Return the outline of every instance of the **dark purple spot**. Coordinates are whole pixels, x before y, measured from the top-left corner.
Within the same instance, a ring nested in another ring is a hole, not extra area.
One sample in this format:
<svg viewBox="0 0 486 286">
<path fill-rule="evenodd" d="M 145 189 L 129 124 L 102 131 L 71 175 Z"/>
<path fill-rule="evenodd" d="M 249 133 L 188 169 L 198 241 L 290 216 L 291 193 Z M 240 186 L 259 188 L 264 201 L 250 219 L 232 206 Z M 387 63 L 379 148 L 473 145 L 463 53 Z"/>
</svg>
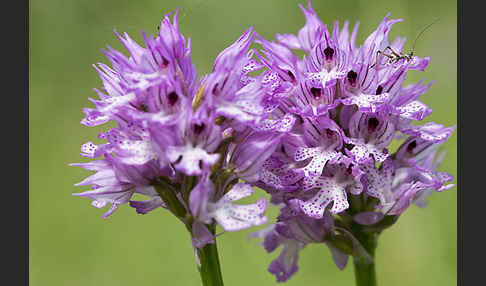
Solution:
<svg viewBox="0 0 486 286">
<path fill-rule="evenodd" d="M 333 131 L 330 129 L 326 129 L 325 132 L 326 130 L 326 135 L 330 138 L 334 135 L 334 131 Z"/>
<path fill-rule="evenodd" d="M 288 70 L 287 73 L 291 80 L 291 81 L 295 82 L 296 80 L 296 79 L 293 73 L 291 72 L 293 71 Z"/>
<path fill-rule="evenodd" d="M 348 72 L 347 77 L 347 78 L 351 85 L 354 85 L 356 82 L 357 77 L 357 73 L 352 70 Z"/>
<path fill-rule="evenodd" d="M 383 88 L 380 84 L 377 88 L 376 93 L 376 95 L 378 95 L 382 93 L 383 92 Z"/>
<path fill-rule="evenodd" d="M 310 90 L 312 94 L 315 99 L 319 99 L 321 95 L 321 88 L 316 88 L 312 87 Z"/>
<path fill-rule="evenodd" d="M 172 107 L 178 100 L 178 96 L 177 93 L 173 92 L 169 93 L 168 96 L 169 103 Z"/>
<path fill-rule="evenodd" d="M 215 95 L 217 95 L 218 89 L 218 85 L 220 84 L 216 83 L 213 88 L 212 90 L 212 94 Z"/>
<path fill-rule="evenodd" d="M 205 124 L 203 123 L 199 124 L 195 124 L 193 125 L 194 133 L 197 135 L 201 134 L 201 133 L 204 129 L 205 128 Z"/>
<path fill-rule="evenodd" d="M 328 61 L 332 60 L 334 53 L 335 52 L 333 48 L 327 47 L 328 48 L 324 49 L 324 53 L 327 61 L 328 59 Z"/>
<path fill-rule="evenodd" d="M 417 145 L 417 144 L 415 140 L 410 143 L 409 144 L 407 147 L 407 152 L 412 153 L 414 149 Z"/>
<path fill-rule="evenodd" d="M 162 67 L 164 67 L 168 66 L 169 62 L 168 61 L 165 57 L 162 56 Z"/>
<path fill-rule="evenodd" d="M 347 174 L 349 175 L 353 174 L 352 173 L 353 164 L 350 164 L 348 168 L 346 170 Z"/>
<path fill-rule="evenodd" d="M 368 121 L 368 129 L 370 133 L 376 131 L 377 126 L 378 128 L 379 123 L 378 119 L 374 117 L 371 117 Z"/>
</svg>

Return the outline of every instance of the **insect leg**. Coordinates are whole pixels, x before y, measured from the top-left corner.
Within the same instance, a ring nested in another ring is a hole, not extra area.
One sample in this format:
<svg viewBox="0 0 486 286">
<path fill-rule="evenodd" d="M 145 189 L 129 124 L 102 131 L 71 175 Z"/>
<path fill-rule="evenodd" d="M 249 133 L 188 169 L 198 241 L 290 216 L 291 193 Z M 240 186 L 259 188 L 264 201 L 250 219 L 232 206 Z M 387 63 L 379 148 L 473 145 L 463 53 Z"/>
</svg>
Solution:
<svg viewBox="0 0 486 286">
<path fill-rule="evenodd" d="M 387 54 L 382 51 L 378 50 L 376 53 L 375 65 L 374 63 L 370 68 L 372 68 L 378 64 L 378 55 L 380 54 L 385 56 L 390 59 L 393 59 L 394 57 L 394 56 Z"/>
<path fill-rule="evenodd" d="M 385 52 L 388 48 L 390 50 L 395 57 L 402 57 L 401 54 L 400 54 L 391 48 L 391 46 L 387 46 L 385 49 Z"/>
</svg>

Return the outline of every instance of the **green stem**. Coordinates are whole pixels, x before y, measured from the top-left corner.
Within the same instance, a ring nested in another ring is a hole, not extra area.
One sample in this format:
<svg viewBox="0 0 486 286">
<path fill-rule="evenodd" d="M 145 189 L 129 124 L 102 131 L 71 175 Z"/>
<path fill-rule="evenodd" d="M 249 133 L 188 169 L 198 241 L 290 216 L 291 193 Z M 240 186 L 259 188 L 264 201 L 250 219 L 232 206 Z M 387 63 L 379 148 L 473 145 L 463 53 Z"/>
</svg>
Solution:
<svg viewBox="0 0 486 286">
<path fill-rule="evenodd" d="M 203 286 L 224 286 L 223 282 L 219 260 L 218 255 L 216 240 L 214 244 L 207 244 L 203 249 L 197 249 L 200 265 L 198 269 L 200 273 Z"/>
<path fill-rule="evenodd" d="M 357 286 L 376 286 L 377 284 L 376 279 L 375 264 L 374 260 L 378 234 L 374 233 L 367 233 L 360 230 L 352 232 L 359 241 L 368 253 L 373 259 L 371 261 L 365 257 L 361 256 L 362 257 L 353 258 L 355 275 L 356 283 Z"/>
<path fill-rule="evenodd" d="M 224 286 L 223 282 L 218 255 L 216 240 L 213 244 L 206 244 L 202 249 L 196 248 L 197 254 L 200 264 L 197 266 L 200 273 L 203 286 Z M 186 210 L 184 206 L 177 197 L 173 186 L 163 180 L 158 181 L 153 183 L 154 188 L 167 206 L 185 225 L 192 238 L 192 227 L 194 219 Z M 195 182 L 193 177 L 187 177 L 185 189 L 187 195 L 192 189 Z M 213 235 L 215 234 L 215 224 L 207 225 L 206 226 Z"/>
<path fill-rule="evenodd" d="M 159 182 L 153 184 L 154 187 L 157 192 L 167 206 L 179 219 L 183 219 L 185 218 L 186 212 L 185 208 L 179 200 L 171 186 L 167 183 L 163 181 L 159 181 Z"/>
</svg>

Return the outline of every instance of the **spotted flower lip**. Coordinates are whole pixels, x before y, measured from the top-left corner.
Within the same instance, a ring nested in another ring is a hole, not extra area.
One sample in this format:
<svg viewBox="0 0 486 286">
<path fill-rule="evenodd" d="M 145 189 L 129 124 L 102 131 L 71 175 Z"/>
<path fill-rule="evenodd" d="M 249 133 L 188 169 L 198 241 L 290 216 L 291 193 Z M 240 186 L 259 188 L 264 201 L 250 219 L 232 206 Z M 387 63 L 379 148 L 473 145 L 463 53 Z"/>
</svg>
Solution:
<svg viewBox="0 0 486 286">
<path fill-rule="evenodd" d="M 303 123 L 304 130 L 303 139 L 306 144 L 303 146 L 296 146 L 294 154 L 294 161 L 302 161 L 310 159 L 310 161 L 306 166 L 301 169 L 307 178 L 311 179 L 316 176 L 319 176 L 327 162 L 333 162 L 340 158 L 341 154 L 335 150 L 339 149 L 342 145 L 342 131 L 333 121 L 324 117 L 322 117 L 317 120 L 310 119 Z"/>
<path fill-rule="evenodd" d="M 267 204 L 266 200 L 262 198 L 255 203 L 246 205 L 238 204 L 234 204 L 233 202 L 252 195 L 254 191 L 250 185 L 242 183 L 237 183 L 228 190 L 221 198 L 217 199 L 218 195 L 218 191 L 215 185 L 209 178 L 209 173 L 205 173 L 197 185 L 190 193 L 189 204 L 191 212 L 198 222 L 209 224 L 213 218 L 225 231 L 236 231 L 263 224 L 267 222 L 267 218 L 264 214 L 266 210 Z"/>
<path fill-rule="evenodd" d="M 386 148 L 391 142 L 396 131 L 394 120 L 393 118 L 389 118 L 381 113 L 367 113 L 357 112 L 351 117 L 348 128 L 350 137 L 345 137 L 343 141 L 354 146 L 351 150 L 346 149 L 347 155 L 353 159 L 358 164 L 372 161 L 383 162 L 388 156 Z"/>
<path fill-rule="evenodd" d="M 304 189 L 319 189 L 309 200 L 298 200 L 299 206 L 303 213 L 312 218 L 321 218 L 324 216 L 327 206 L 333 204 L 329 211 L 332 214 L 337 214 L 342 212 L 349 207 L 349 203 L 347 199 L 348 194 L 357 195 L 361 193 L 363 189 L 360 179 L 363 172 L 355 167 L 353 169 L 352 161 L 344 158 L 333 164 L 328 163 L 323 170 L 322 175 L 318 178 L 313 179 L 311 185 L 304 185 Z"/>
<path fill-rule="evenodd" d="M 262 197 L 260 200 L 253 204 L 245 205 L 233 204 L 233 202 L 242 198 L 247 197 L 253 194 L 253 189 L 249 184 L 237 183 L 219 200 L 215 203 L 211 203 L 208 205 L 209 213 L 208 215 L 214 218 L 222 227 L 225 231 L 236 231 L 247 228 L 251 226 L 256 226 L 261 225 L 267 222 L 267 217 L 263 215 L 266 209 L 267 205 L 266 199 Z"/>
</svg>

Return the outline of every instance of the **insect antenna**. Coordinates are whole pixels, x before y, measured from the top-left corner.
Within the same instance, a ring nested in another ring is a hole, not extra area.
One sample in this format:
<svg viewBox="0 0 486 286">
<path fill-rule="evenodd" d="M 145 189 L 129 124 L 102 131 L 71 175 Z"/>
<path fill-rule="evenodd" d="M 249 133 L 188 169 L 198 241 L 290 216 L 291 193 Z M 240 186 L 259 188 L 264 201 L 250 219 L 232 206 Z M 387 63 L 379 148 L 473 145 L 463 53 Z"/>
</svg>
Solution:
<svg viewBox="0 0 486 286">
<path fill-rule="evenodd" d="M 432 22 L 422 29 L 423 30 L 419 33 L 414 41 L 410 54 L 411 55 L 413 55 L 415 48 L 416 43 L 419 37 L 430 27 L 434 24 L 439 21 L 439 18 L 438 18 Z"/>
</svg>

